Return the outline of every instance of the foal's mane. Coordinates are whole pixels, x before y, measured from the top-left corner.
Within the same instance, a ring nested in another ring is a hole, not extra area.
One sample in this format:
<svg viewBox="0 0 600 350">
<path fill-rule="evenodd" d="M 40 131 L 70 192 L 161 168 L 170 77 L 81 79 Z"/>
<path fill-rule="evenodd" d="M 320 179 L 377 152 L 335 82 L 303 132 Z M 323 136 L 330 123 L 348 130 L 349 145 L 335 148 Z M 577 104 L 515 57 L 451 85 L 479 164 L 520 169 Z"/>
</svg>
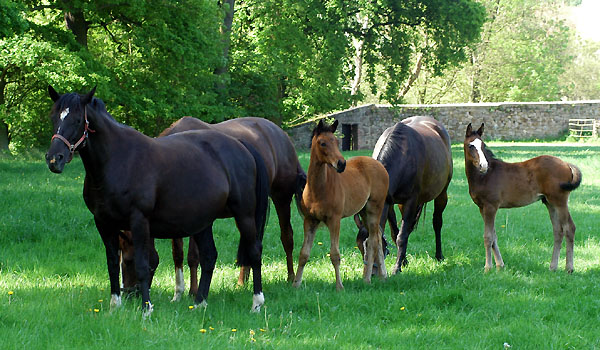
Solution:
<svg viewBox="0 0 600 350">
<path fill-rule="evenodd" d="M 487 146 L 482 139 L 483 146 L 484 144 L 483 151 L 485 156 L 488 161 L 495 160 L 502 160 L 495 156 L 495 155 Z"/>
</svg>

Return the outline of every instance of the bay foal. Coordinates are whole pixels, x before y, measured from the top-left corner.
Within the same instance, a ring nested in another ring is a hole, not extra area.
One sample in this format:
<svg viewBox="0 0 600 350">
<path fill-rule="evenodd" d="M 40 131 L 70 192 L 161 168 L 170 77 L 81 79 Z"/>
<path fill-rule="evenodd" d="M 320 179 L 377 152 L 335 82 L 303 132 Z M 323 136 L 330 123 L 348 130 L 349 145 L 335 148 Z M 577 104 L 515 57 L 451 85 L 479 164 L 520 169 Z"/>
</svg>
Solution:
<svg viewBox="0 0 600 350">
<path fill-rule="evenodd" d="M 550 270 L 556 270 L 563 239 L 566 235 L 566 272 L 573 272 L 573 250 L 575 226 L 568 209 L 568 200 L 570 192 L 580 185 L 582 178 L 580 170 L 575 166 L 565 162 L 556 157 L 545 155 L 539 156 L 522 162 L 508 163 L 494 157 L 482 141 L 484 126 L 483 122 L 477 131 L 473 131 L 470 123 L 467 128 L 464 142 L 465 168 L 471 197 L 479 209 L 484 221 L 484 242 L 486 253 L 485 271 L 492 269 L 492 251 L 497 268 L 502 268 L 504 264 L 498 246 L 494 222 L 498 208 L 509 208 L 526 206 L 540 199 L 547 207 L 553 227 L 554 239 L 554 248 L 550 266 Z"/>
<path fill-rule="evenodd" d="M 308 260 L 315 236 L 316 229 L 322 222 L 328 227 L 330 234 L 330 258 L 335 271 L 337 290 L 342 290 L 343 286 L 340 275 L 340 259 L 339 240 L 341 219 L 359 213 L 369 232 L 368 245 L 363 277 L 366 282 L 370 282 L 374 262 L 381 266 L 378 270 L 380 277 L 387 278 L 379 228 L 379 222 L 388 191 L 389 180 L 387 172 L 381 163 L 371 157 L 361 156 L 352 158 L 346 161 L 339 150 L 338 141 L 334 134 L 338 121 L 329 126 L 320 121 L 312 133 L 311 152 L 306 184 L 301 201 L 301 209 L 304 216 L 304 240 L 299 259 L 299 264 L 293 286 L 300 287 L 304 267 Z"/>
</svg>

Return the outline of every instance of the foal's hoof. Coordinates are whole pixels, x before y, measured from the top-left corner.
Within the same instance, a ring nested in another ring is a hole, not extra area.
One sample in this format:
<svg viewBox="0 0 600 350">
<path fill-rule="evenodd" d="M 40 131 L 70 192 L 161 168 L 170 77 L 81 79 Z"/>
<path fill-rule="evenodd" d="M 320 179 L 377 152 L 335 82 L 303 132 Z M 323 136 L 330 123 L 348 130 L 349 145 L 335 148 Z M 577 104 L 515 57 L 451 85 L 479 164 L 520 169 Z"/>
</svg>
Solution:
<svg viewBox="0 0 600 350">
<path fill-rule="evenodd" d="M 256 294 L 253 295 L 253 304 L 251 310 L 251 312 L 257 313 L 260 312 L 261 306 L 264 304 L 265 300 L 264 295 L 261 291 L 260 293 Z"/>
</svg>

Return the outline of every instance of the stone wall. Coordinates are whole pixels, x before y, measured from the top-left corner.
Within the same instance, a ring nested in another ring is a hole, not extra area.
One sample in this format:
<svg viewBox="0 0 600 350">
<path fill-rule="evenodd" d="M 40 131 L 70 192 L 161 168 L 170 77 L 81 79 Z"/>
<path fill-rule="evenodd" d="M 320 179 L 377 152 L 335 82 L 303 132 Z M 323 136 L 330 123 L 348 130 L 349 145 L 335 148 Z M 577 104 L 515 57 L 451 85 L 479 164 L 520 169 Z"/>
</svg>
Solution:
<svg viewBox="0 0 600 350">
<path fill-rule="evenodd" d="M 378 138 L 384 130 L 397 122 L 410 116 L 421 115 L 431 116 L 443 123 L 449 132 L 453 143 L 462 142 L 466 128 L 470 121 L 474 127 L 479 127 L 480 123 L 485 123 L 485 139 L 520 140 L 557 137 L 565 133 L 568 129 L 568 120 L 575 118 L 589 118 L 600 119 L 600 101 L 576 101 L 570 102 L 497 103 L 437 105 L 402 105 L 395 107 L 387 105 L 366 105 L 328 115 L 328 117 L 338 119 L 340 124 L 356 124 L 358 131 L 358 149 L 373 149 Z M 286 130 L 299 150 L 310 148 L 310 138 L 314 122 L 309 122 L 302 125 Z M 337 129 L 341 131 L 341 126 Z"/>
</svg>

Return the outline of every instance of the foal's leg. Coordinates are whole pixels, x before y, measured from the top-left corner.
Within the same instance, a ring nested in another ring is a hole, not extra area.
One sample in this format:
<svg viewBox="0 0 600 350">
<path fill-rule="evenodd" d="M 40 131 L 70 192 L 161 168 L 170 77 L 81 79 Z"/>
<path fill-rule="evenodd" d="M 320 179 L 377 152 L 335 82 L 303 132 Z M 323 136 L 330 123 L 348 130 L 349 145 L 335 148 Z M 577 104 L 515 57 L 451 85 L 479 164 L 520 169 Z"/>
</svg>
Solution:
<svg viewBox="0 0 600 350">
<path fill-rule="evenodd" d="M 441 234 L 441 230 L 443 223 L 443 219 L 442 215 L 448 201 L 448 197 L 445 189 L 434 201 L 433 226 L 435 234 L 436 246 L 436 258 L 439 262 L 444 259 L 442 252 Z"/>
<path fill-rule="evenodd" d="M 545 202 L 546 206 L 548 210 L 550 218 L 553 228 L 554 244 L 550 268 L 551 271 L 555 271 L 557 269 L 559 256 L 560 256 L 560 251 L 564 235 L 559 217 L 559 214 L 556 208 L 551 203 Z"/>
<path fill-rule="evenodd" d="M 118 253 L 119 247 L 119 242 L 118 238 L 119 231 L 99 220 L 98 218 L 94 217 L 96 226 L 105 246 L 108 272 L 109 276 L 111 295 L 110 305 L 111 309 L 121 306 L 121 300 L 119 278 L 119 257 Z"/>
<path fill-rule="evenodd" d="M 279 220 L 280 232 L 281 232 L 280 237 L 286 256 L 287 270 L 288 277 L 287 278 L 288 282 L 292 282 L 295 276 L 293 262 L 293 231 L 290 220 L 291 216 L 291 209 L 290 207 L 293 195 L 293 190 L 289 193 L 279 194 L 281 193 L 272 194 L 272 198 L 277 214 Z"/>
<path fill-rule="evenodd" d="M 174 295 L 171 301 L 174 302 L 180 300 L 184 292 L 185 288 L 185 283 L 183 273 L 183 261 L 184 257 L 183 244 L 183 239 L 180 238 L 176 239 L 172 239 L 172 253 L 175 269 L 175 282 L 176 280 Z"/>
<path fill-rule="evenodd" d="M 293 284 L 293 287 L 297 288 L 301 285 L 303 272 L 305 266 L 309 258 L 319 221 L 314 220 L 308 217 L 305 217 L 304 222 L 304 241 L 300 253 L 298 262 L 298 266 Z"/>
<path fill-rule="evenodd" d="M 365 220 L 369 234 L 369 244 L 367 258 L 367 263 L 364 270 L 363 277 L 365 282 L 369 283 L 371 278 L 373 263 L 378 264 L 377 273 L 383 279 L 387 278 L 387 274 L 382 244 L 383 232 L 380 226 L 381 221 L 385 221 L 385 217 L 387 213 L 386 205 L 372 201 L 367 203 L 366 207 Z"/>
<path fill-rule="evenodd" d="M 572 273 L 574 269 L 573 257 L 574 243 L 574 237 L 576 228 L 568 209 L 567 204 L 563 207 L 558 208 L 559 212 L 559 216 L 563 234 L 566 238 L 566 265 L 565 265 L 567 273 Z"/>
<path fill-rule="evenodd" d="M 338 217 L 336 218 L 330 218 L 327 223 L 328 228 L 330 233 L 330 259 L 334 268 L 336 280 L 336 290 L 340 291 L 344 289 L 341 278 L 340 271 L 340 267 L 341 257 L 339 247 L 340 221 L 342 219 Z M 369 281 L 370 279 L 370 271 L 369 273 Z M 372 262 L 371 265 L 372 268 Z"/>
<path fill-rule="evenodd" d="M 212 227 L 212 223 L 210 226 L 194 236 L 194 239 L 189 241 L 195 245 L 199 254 L 199 261 L 201 268 L 201 275 L 199 285 L 196 286 L 197 290 L 195 304 L 198 305 L 206 306 L 206 302 L 217 258 L 217 252 L 214 241 Z"/>
<path fill-rule="evenodd" d="M 497 211 L 497 208 L 490 205 L 485 205 L 480 211 L 484 221 L 484 244 L 486 252 L 485 272 L 489 271 L 492 267 L 492 251 L 493 253 L 497 268 L 501 268 L 505 266 L 504 265 L 499 249 L 497 241 L 497 236 L 495 230 L 495 219 Z"/>
</svg>

